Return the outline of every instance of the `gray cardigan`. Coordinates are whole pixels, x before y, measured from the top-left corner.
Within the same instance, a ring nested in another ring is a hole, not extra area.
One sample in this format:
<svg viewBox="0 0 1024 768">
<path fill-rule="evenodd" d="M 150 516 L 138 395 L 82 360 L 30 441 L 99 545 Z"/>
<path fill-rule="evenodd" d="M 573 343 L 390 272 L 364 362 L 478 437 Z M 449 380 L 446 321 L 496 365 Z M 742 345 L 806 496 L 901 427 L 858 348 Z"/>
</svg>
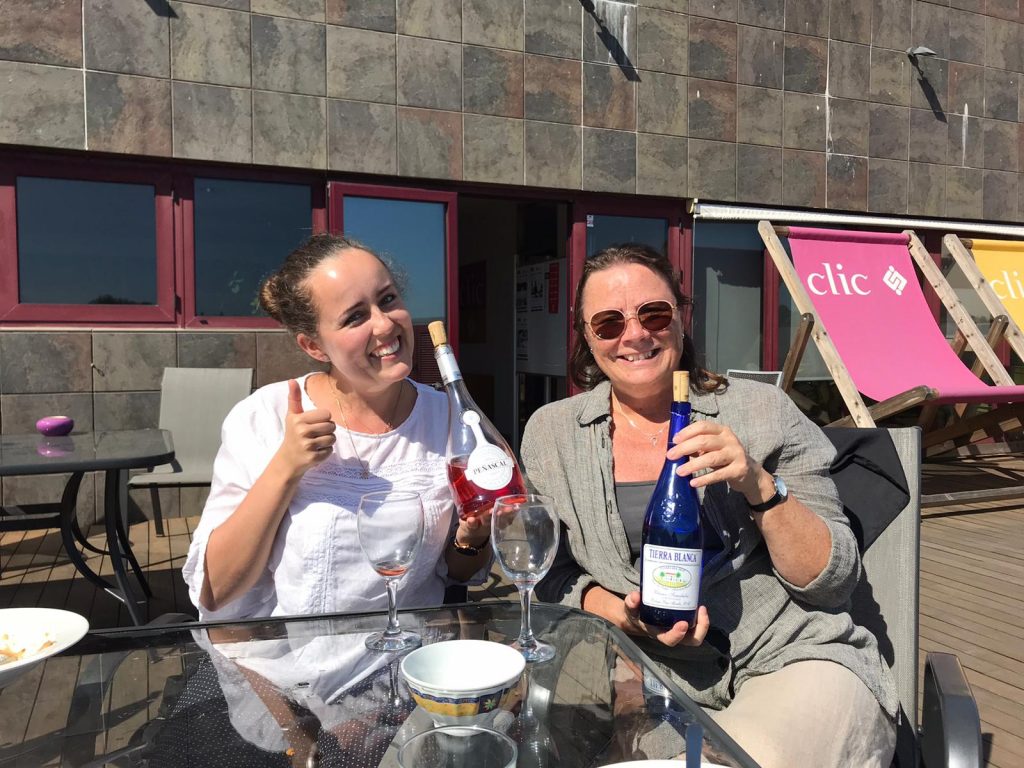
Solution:
<svg viewBox="0 0 1024 768">
<path fill-rule="evenodd" d="M 789 583 L 777 573 L 744 497 L 721 482 L 699 491 L 707 519 L 717 528 L 724 545 L 722 553 L 704 565 L 701 602 L 707 606 L 712 627 L 707 641 L 699 648 L 669 648 L 648 638 L 635 638 L 643 650 L 666 666 L 687 693 L 700 704 L 717 709 L 726 707 L 745 680 L 802 660 L 829 660 L 843 665 L 860 677 L 892 718 L 899 708 L 894 683 L 871 632 L 854 624 L 848 612 L 850 597 L 861 573 L 857 545 L 828 472 L 835 451 L 827 439 L 778 388 L 746 380 L 732 380 L 727 389 L 714 393 L 690 393 L 694 417 L 729 425 L 754 459 L 785 480 L 791 493 L 823 519 L 831 534 L 831 558 L 822 573 L 804 588 Z M 610 386 L 606 381 L 588 392 L 544 406 L 528 420 L 522 445 L 522 458 L 530 484 L 539 492 L 553 497 L 568 534 L 568 548 L 584 573 L 567 583 L 559 602 L 580 608 L 584 588 L 595 583 L 621 596 L 639 587 L 639 579 L 615 501 L 610 416 Z"/>
</svg>

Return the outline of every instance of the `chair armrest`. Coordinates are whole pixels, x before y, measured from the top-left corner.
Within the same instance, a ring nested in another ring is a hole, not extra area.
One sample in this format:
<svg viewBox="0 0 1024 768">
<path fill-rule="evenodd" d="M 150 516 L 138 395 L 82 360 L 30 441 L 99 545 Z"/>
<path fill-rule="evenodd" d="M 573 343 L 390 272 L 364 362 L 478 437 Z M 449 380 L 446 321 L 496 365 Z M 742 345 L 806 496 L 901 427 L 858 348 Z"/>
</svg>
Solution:
<svg viewBox="0 0 1024 768">
<path fill-rule="evenodd" d="M 977 705 L 958 658 L 954 655 L 945 653 L 928 653 L 926 657 L 920 747 L 921 761 L 924 768 L 980 768 L 983 764 L 983 749 L 980 719 Z"/>
</svg>

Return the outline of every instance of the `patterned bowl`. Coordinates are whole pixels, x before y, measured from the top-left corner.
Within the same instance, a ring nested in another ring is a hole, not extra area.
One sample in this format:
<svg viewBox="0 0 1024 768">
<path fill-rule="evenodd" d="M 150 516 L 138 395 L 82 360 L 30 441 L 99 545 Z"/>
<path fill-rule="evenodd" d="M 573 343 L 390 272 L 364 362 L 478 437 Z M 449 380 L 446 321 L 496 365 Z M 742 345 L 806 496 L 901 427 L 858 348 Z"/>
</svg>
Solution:
<svg viewBox="0 0 1024 768">
<path fill-rule="evenodd" d="M 400 669 L 414 700 L 427 711 L 436 725 L 483 725 L 490 723 L 507 702 L 516 688 L 525 667 L 525 659 L 518 651 L 499 643 L 477 640 L 452 640 L 424 646 L 407 655 L 401 663 Z"/>
<path fill-rule="evenodd" d="M 65 436 L 69 434 L 74 428 L 74 420 L 68 416 L 59 415 L 55 416 L 50 416 L 39 419 L 36 423 L 37 430 L 43 435 L 48 437 Z"/>
</svg>

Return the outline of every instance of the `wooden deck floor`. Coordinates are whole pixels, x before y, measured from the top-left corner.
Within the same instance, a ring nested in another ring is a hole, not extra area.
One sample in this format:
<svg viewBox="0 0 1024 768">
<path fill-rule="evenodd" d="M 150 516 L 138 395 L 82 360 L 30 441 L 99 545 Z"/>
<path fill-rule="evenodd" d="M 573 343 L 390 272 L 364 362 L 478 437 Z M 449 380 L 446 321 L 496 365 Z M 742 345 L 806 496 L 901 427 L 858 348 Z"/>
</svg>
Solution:
<svg viewBox="0 0 1024 768">
<path fill-rule="evenodd" d="M 922 516 L 920 635 L 922 664 L 927 651 L 946 651 L 959 655 L 981 711 L 988 767 L 1015 768 L 1024 764 L 1024 621 L 1024 501 L 929 508 Z M 94 628 L 129 624 L 127 613 L 119 603 L 81 578 L 62 554 L 59 536 L 50 531 L 0 535 L 0 607 L 33 605 L 71 609 L 88 616 Z M 197 517 L 165 520 L 166 534 L 159 537 L 151 523 L 131 525 L 130 538 L 155 594 L 150 609 L 152 616 L 169 611 L 192 611 L 179 573 Z M 473 596 L 514 599 L 514 590 L 496 576 Z M 46 718 L 62 716 L 38 702 L 26 725 L 38 730 Z M 109 562 L 95 554 L 89 564 L 109 576 Z M 102 541 L 97 529 L 93 541 Z"/>
</svg>

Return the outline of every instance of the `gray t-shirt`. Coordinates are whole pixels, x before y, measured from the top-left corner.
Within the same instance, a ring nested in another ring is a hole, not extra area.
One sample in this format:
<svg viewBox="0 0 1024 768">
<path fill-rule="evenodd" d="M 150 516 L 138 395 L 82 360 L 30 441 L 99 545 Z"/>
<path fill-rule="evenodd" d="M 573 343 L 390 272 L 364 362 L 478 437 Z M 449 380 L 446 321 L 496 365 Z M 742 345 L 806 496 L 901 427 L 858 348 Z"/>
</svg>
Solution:
<svg viewBox="0 0 1024 768">
<path fill-rule="evenodd" d="M 641 482 L 615 482 L 616 502 L 630 548 L 632 558 L 634 562 L 640 557 L 642 546 L 642 529 L 646 510 L 657 482 L 639 481 Z"/>
</svg>

